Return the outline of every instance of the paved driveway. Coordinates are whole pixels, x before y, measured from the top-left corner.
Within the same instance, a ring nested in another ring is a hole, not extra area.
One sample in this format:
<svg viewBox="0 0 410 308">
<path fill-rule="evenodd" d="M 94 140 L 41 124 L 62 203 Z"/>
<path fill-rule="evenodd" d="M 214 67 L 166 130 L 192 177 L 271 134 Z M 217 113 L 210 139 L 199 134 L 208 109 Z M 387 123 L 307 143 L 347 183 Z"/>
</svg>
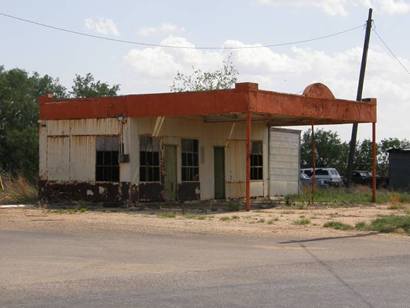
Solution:
<svg viewBox="0 0 410 308">
<path fill-rule="evenodd" d="M 78 232 L 66 232 L 47 230 L 1 230 L 0 235 L 0 307 L 220 307 L 402 307 L 410 305 L 410 241 L 408 237 L 375 235 L 352 237 L 328 238 L 292 241 L 292 237 L 253 238 L 243 236 L 217 235 L 203 235 L 184 233 L 175 233 L 171 235 L 159 235 L 136 232 L 94 230 Z"/>
</svg>

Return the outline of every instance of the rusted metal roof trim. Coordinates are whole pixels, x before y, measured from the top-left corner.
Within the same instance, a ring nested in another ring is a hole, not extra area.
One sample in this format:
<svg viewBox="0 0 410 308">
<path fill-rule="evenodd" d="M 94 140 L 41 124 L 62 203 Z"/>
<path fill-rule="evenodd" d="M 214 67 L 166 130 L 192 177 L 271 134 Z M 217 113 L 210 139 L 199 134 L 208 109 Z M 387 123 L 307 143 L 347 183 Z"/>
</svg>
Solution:
<svg viewBox="0 0 410 308">
<path fill-rule="evenodd" d="M 236 113 L 245 113 L 249 111 L 266 115 L 273 118 L 287 117 L 295 125 L 304 125 L 297 123 L 322 124 L 349 123 L 359 123 L 376 122 L 376 100 L 372 98 L 371 102 L 358 102 L 346 100 L 332 99 L 328 95 L 323 98 L 259 90 L 256 83 L 237 83 L 235 89 L 225 90 L 169 93 L 146 94 L 106 97 L 56 100 L 48 96 L 39 97 L 40 107 L 40 120 L 103 118 L 111 118 L 119 116 L 138 117 L 149 117 L 164 116 L 173 117 L 217 115 Z"/>
</svg>

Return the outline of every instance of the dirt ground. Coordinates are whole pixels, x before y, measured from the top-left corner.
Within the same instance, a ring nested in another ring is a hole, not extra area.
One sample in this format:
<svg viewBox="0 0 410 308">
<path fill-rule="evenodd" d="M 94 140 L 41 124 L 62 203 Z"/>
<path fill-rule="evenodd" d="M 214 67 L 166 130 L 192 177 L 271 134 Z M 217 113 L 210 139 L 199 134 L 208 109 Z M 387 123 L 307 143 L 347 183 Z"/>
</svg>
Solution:
<svg viewBox="0 0 410 308">
<path fill-rule="evenodd" d="M 94 210 L 50 210 L 35 208 L 0 208 L 0 230 L 54 230 L 64 232 L 80 232 L 84 230 L 109 230 L 157 233 L 169 233 L 178 232 L 247 235 L 253 236 L 286 235 L 302 235 L 308 237 L 321 237 L 360 234 L 358 230 L 344 231 L 324 228 L 323 224 L 330 221 L 337 221 L 353 226 L 359 222 L 368 222 L 378 217 L 393 214 L 399 215 L 407 213 L 410 205 L 397 207 L 386 205 L 371 206 L 327 208 L 294 209 L 290 208 L 278 208 L 255 210 L 248 212 L 232 212 L 205 214 L 185 213 L 185 215 L 170 210 L 134 211 L 123 209 L 107 209 L 103 208 Z"/>
</svg>

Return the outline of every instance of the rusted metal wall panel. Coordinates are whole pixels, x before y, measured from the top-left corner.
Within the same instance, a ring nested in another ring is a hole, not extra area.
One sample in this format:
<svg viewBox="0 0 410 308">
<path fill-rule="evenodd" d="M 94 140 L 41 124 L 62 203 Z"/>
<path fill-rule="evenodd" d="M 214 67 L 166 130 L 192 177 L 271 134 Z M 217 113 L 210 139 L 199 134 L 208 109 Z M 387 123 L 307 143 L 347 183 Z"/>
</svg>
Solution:
<svg viewBox="0 0 410 308">
<path fill-rule="evenodd" d="M 70 144 L 70 181 L 83 181 L 87 182 L 95 180 L 95 171 L 96 155 L 95 136 L 72 136 Z"/>
<path fill-rule="evenodd" d="M 39 126 L 39 176 L 40 180 L 46 180 L 47 178 L 47 127 L 45 123 L 42 123 L 46 121 L 40 121 Z"/>
<path fill-rule="evenodd" d="M 47 179 L 53 181 L 68 181 L 70 178 L 70 168 L 69 170 L 70 162 L 70 138 L 67 136 L 49 136 L 47 139 Z"/>
<path fill-rule="evenodd" d="M 114 118 L 107 118 L 105 119 L 88 119 L 72 120 L 70 121 L 71 133 L 73 135 L 119 135 L 121 128 L 121 123 L 118 119 Z"/>
<path fill-rule="evenodd" d="M 269 193 L 271 197 L 280 195 L 295 194 L 299 192 L 300 154 L 300 131 L 277 129 L 272 128 L 270 131 L 269 167 Z"/>
<path fill-rule="evenodd" d="M 70 120 L 47 120 L 49 121 L 44 121 L 47 128 L 47 135 L 50 136 L 66 136 L 70 135 Z"/>
<path fill-rule="evenodd" d="M 246 170 L 245 165 L 246 159 L 246 155 L 245 140 L 231 140 L 228 145 L 226 149 L 226 157 L 227 187 L 227 196 L 230 198 L 238 198 L 244 196 L 245 188 L 245 182 Z"/>
<path fill-rule="evenodd" d="M 119 135 L 121 128 L 121 122 L 115 118 L 108 118 L 106 119 L 89 119 L 67 120 L 50 120 L 46 121 L 48 136 L 77 135 Z"/>
<path fill-rule="evenodd" d="M 48 147 L 48 151 L 56 152 L 59 154 L 48 154 L 47 160 L 51 159 L 51 164 L 57 168 L 63 158 L 66 158 L 59 171 L 52 169 L 53 177 L 47 180 L 93 183 L 95 176 L 95 136 L 103 133 L 109 135 L 123 132 L 122 138 L 125 153 L 129 155 L 129 163 L 120 163 L 120 182 L 132 182 L 135 185 L 141 184 L 139 180 L 139 135 L 144 134 L 152 134 L 155 124 L 155 118 L 133 119 L 128 118 L 122 129 L 114 123 L 121 123 L 115 119 L 107 119 L 107 129 L 103 132 L 104 120 L 85 120 L 63 121 L 48 121 L 47 133 L 51 134 L 48 138 L 64 138 L 69 142 L 64 145 L 65 154 L 63 155 L 55 149 L 56 145 L 52 144 Z M 214 199 L 214 186 L 213 149 L 215 145 L 225 147 L 226 155 L 226 198 L 243 198 L 245 181 L 245 125 L 239 121 L 232 132 L 232 122 L 210 123 L 204 122 L 202 118 L 196 118 L 166 118 L 158 136 L 163 144 L 172 144 L 177 146 L 177 181 L 181 185 L 181 138 L 199 139 L 199 152 L 200 184 L 195 190 L 195 200 L 199 196 L 201 200 Z M 251 196 L 264 196 L 268 186 L 267 177 L 268 172 L 264 172 L 264 180 L 251 182 Z M 267 141 L 266 136 L 267 129 L 266 122 L 254 122 L 252 128 L 252 140 L 260 140 Z M 264 147 L 264 168 L 267 168 L 267 148 Z"/>
</svg>

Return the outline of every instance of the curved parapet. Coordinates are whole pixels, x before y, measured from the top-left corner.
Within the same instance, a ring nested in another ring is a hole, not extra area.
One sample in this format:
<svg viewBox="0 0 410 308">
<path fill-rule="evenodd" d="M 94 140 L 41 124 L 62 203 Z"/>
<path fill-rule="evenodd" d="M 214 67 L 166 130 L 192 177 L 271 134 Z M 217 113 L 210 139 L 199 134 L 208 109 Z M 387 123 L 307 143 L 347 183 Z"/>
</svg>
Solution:
<svg viewBox="0 0 410 308">
<path fill-rule="evenodd" d="M 303 95 L 307 97 L 314 98 L 331 99 L 335 99 L 335 97 L 329 88 L 325 85 L 321 83 L 313 83 L 305 88 L 303 92 Z"/>
</svg>

